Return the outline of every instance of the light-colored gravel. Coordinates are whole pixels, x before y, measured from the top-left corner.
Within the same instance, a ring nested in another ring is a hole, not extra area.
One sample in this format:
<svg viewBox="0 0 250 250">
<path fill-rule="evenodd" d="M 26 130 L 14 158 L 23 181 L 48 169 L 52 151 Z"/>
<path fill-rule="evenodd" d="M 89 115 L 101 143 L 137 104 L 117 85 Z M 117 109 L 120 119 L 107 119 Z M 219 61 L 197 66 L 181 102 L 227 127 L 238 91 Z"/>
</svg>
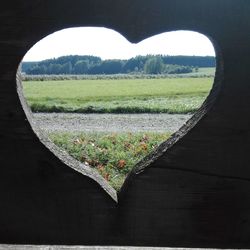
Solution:
<svg viewBox="0 0 250 250">
<path fill-rule="evenodd" d="M 192 115 L 150 114 L 83 114 L 61 113 L 35 113 L 34 116 L 35 121 L 39 127 L 47 132 L 61 132 L 65 131 L 74 132 L 94 131 L 103 132 L 142 132 L 146 131 L 165 132 L 174 132 L 178 130 Z"/>
</svg>

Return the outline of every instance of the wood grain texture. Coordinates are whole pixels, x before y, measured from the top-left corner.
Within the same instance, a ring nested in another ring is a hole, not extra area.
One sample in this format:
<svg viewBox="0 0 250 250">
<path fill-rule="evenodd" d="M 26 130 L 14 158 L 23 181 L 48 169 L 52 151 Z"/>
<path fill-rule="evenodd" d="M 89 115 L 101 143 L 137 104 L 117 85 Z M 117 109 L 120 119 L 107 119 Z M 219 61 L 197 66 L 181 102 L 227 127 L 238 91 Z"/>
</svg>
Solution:
<svg viewBox="0 0 250 250">
<path fill-rule="evenodd" d="M 105 0 L 42 0 L 8 0 L 0 10 L 0 139 L 0 200 L 0 243 L 13 244 L 116 245 L 186 247 L 250 248 L 250 118 L 249 114 L 250 102 L 250 77 L 249 73 L 250 35 L 250 2 L 246 0 L 152 0 Z M 64 156 L 52 149 L 53 153 L 41 142 L 43 136 L 34 133 L 21 105 L 16 86 L 16 71 L 21 60 L 29 48 L 46 35 L 61 29 L 76 26 L 102 26 L 115 29 L 132 42 L 137 42 L 152 35 L 171 30 L 191 30 L 200 32 L 209 37 L 215 46 L 217 57 L 217 70 L 214 87 L 206 102 L 189 123 L 178 132 L 153 155 L 135 168 L 126 181 L 115 202 L 105 183 L 97 182 L 83 173 L 75 171 L 73 162 L 69 167 L 63 160 Z"/>
</svg>

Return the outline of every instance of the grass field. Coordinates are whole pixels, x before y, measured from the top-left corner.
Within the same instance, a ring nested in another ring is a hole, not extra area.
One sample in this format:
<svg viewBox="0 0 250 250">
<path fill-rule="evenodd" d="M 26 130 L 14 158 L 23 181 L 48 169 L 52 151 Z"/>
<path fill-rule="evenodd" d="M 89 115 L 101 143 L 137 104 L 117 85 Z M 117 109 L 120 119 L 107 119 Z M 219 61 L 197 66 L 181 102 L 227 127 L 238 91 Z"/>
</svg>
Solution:
<svg viewBox="0 0 250 250">
<path fill-rule="evenodd" d="M 149 79 L 96 79 L 74 80 L 52 81 L 23 81 L 24 94 L 27 99 L 29 104 L 34 112 L 72 112 L 95 113 L 143 113 L 147 112 L 164 113 L 187 113 L 194 112 L 202 103 L 212 87 L 213 81 L 213 77 L 181 77 L 183 78 Z M 49 134 L 50 139 L 57 145 L 65 150 L 76 159 L 95 169 L 117 190 L 119 190 L 126 176 L 136 163 L 138 162 L 148 154 L 163 141 L 169 137 L 171 133 L 128 133 L 112 134 L 91 132 L 78 134 L 70 133 L 53 133 Z M 211 73 L 211 69 L 203 69 L 205 73 Z"/>
<path fill-rule="evenodd" d="M 24 94 L 33 112 L 68 112 L 91 113 L 144 113 L 148 112 L 161 113 L 188 113 L 193 112 L 201 105 L 211 88 L 213 81 L 213 77 L 208 78 L 177 78 L 155 79 L 113 79 L 107 80 L 103 79 L 95 80 L 76 80 L 54 81 L 27 81 L 23 82 Z"/>
<path fill-rule="evenodd" d="M 68 133 L 51 133 L 49 136 L 54 143 L 65 150 L 76 159 L 95 169 L 117 190 L 119 190 L 128 174 L 137 162 L 138 162 L 148 154 L 163 141 L 169 137 L 169 133 L 115 133 L 82 133 L 78 134 Z"/>
</svg>

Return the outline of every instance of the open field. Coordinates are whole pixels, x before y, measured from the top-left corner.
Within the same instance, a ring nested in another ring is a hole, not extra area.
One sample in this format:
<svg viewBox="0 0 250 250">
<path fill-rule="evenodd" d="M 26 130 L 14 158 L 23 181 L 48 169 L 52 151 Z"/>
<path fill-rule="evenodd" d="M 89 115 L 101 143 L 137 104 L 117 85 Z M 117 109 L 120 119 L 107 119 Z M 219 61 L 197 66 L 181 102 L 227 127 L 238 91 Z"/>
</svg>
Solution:
<svg viewBox="0 0 250 250">
<path fill-rule="evenodd" d="M 99 133 L 50 133 L 49 138 L 58 146 L 65 150 L 76 159 L 95 169 L 117 190 L 119 190 L 128 174 L 137 162 L 138 162 L 151 152 L 156 147 L 170 136 L 170 133 Z"/>
<path fill-rule="evenodd" d="M 213 78 L 177 78 L 155 79 L 117 79 L 79 80 L 51 81 L 23 81 L 24 94 L 33 112 L 66 112 L 89 113 L 176 113 L 183 114 L 193 112 L 200 106 L 209 92 L 212 86 Z"/>
<path fill-rule="evenodd" d="M 213 77 L 193 77 L 184 78 L 134 79 L 96 79 L 74 80 L 50 81 L 24 81 L 23 84 L 24 93 L 31 108 L 35 112 L 62 112 L 95 113 L 111 113 L 149 113 L 149 118 L 154 113 L 184 114 L 193 112 L 198 109 L 208 94 L 213 84 Z M 156 148 L 159 144 L 167 139 L 172 134 L 168 130 L 167 122 L 163 122 L 162 126 L 165 130 L 152 132 L 145 131 L 141 132 L 134 131 L 130 132 L 108 132 L 106 128 L 104 133 L 93 128 L 98 122 L 94 121 L 91 130 L 84 129 L 84 132 L 74 132 L 72 128 L 70 133 L 62 132 L 49 132 L 49 138 L 57 145 L 65 150 L 76 159 L 94 168 L 117 190 L 119 190 L 125 178 L 133 166 Z M 147 119 L 147 126 L 151 122 Z M 88 119 L 85 116 L 84 123 Z M 113 127 L 118 128 L 117 123 Z M 80 118 L 76 118 L 78 123 Z M 105 120 L 103 123 L 107 125 Z"/>
<path fill-rule="evenodd" d="M 215 71 L 216 69 L 215 68 L 207 67 L 208 68 L 204 67 L 206 68 L 199 68 L 199 69 L 197 73 L 208 75 L 215 75 Z"/>
</svg>

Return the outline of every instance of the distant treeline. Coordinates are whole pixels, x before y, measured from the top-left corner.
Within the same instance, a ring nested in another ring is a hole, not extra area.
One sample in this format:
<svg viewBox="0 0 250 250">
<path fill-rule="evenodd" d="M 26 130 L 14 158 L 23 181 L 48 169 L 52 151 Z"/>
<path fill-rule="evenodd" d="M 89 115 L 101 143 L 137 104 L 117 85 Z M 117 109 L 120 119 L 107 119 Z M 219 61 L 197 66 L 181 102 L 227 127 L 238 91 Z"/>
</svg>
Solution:
<svg viewBox="0 0 250 250">
<path fill-rule="evenodd" d="M 103 60 L 99 57 L 93 56 L 87 56 L 72 55 L 68 56 L 64 56 L 57 58 L 45 60 L 38 62 L 22 62 L 22 72 L 29 75 L 44 75 L 79 74 L 89 74 L 93 75 L 102 74 L 125 74 L 130 73 L 159 74 L 168 74 L 189 73 L 194 71 L 201 67 L 215 67 L 215 57 L 209 56 L 204 57 L 202 56 L 169 56 L 155 55 L 139 56 L 126 60 L 119 60 L 115 59 L 111 60 Z"/>
</svg>

